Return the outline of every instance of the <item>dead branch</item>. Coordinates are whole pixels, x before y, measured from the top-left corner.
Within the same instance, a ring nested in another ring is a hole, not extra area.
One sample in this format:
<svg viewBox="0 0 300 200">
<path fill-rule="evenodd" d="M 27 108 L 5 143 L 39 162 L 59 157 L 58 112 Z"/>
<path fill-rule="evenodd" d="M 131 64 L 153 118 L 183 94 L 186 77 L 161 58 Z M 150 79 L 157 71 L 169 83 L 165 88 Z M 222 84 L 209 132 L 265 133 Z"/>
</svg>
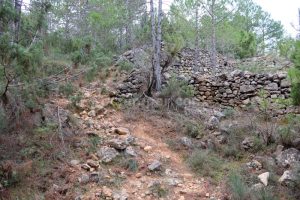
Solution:
<svg viewBox="0 0 300 200">
<path fill-rule="evenodd" d="M 61 120 L 59 110 L 60 112 L 60 108 L 58 105 L 57 110 L 58 122 L 59 128 L 58 126 L 58 131 L 60 135 L 60 138 L 63 146 L 64 152 L 66 150 L 65 145 L 63 134 L 62 129 Z"/>
</svg>

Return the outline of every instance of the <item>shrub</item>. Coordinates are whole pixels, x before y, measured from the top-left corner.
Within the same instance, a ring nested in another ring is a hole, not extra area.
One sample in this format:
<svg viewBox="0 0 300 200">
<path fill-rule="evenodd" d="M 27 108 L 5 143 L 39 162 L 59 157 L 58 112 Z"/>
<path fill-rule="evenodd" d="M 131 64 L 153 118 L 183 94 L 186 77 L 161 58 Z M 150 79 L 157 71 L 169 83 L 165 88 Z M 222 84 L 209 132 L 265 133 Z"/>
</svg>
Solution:
<svg viewBox="0 0 300 200">
<path fill-rule="evenodd" d="M 295 105 L 300 105 L 300 41 L 297 41 L 295 45 L 295 49 L 293 54 L 292 55 L 292 60 L 294 64 L 294 68 L 290 69 L 289 72 L 289 76 L 291 80 L 292 84 L 291 96 Z"/>
<path fill-rule="evenodd" d="M 100 69 L 96 66 L 94 66 L 86 72 L 85 76 L 85 80 L 89 82 L 92 82 L 98 74 L 99 70 Z"/>
<path fill-rule="evenodd" d="M 177 106 L 177 102 L 176 101 L 180 98 L 189 98 L 194 96 L 195 92 L 193 86 L 189 85 L 186 81 L 178 79 L 174 76 L 172 76 L 168 83 L 162 90 L 160 94 L 160 96 L 163 100 L 165 105 L 167 105 L 169 109 L 172 106 L 176 107 Z"/>
<path fill-rule="evenodd" d="M 72 95 L 73 93 L 74 95 L 75 90 L 74 85 L 73 87 L 72 83 L 65 83 L 67 84 L 63 84 L 59 86 L 59 93 L 68 97 Z"/>
<path fill-rule="evenodd" d="M 185 129 L 185 134 L 193 138 L 196 138 L 202 134 L 202 132 L 204 129 L 200 124 L 196 124 L 192 122 L 186 122 Z"/>
<path fill-rule="evenodd" d="M 166 189 L 163 187 L 162 186 L 160 183 L 154 183 L 150 188 L 151 192 L 157 196 L 161 198 L 164 197 L 166 197 L 168 193 L 167 189 Z"/>
<path fill-rule="evenodd" d="M 4 107 L 3 109 L 0 105 L 0 133 L 4 132 L 7 126 L 7 121 L 5 112 Z"/>
<path fill-rule="evenodd" d="M 213 154 L 208 152 L 209 151 L 204 151 L 196 150 L 188 157 L 187 162 L 191 169 L 197 173 L 197 174 L 205 176 L 209 176 L 213 178 L 216 178 L 217 174 L 221 171 L 222 167 L 222 162 L 218 157 Z"/>
<path fill-rule="evenodd" d="M 224 156 L 229 158 L 240 159 L 242 157 L 241 152 L 237 146 L 238 145 L 234 145 L 228 144 L 230 145 L 227 145 L 223 148 Z"/>
<path fill-rule="evenodd" d="M 235 113 L 235 112 L 234 108 L 230 107 L 226 107 L 228 108 L 224 109 L 223 113 L 225 116 L 225 118 L 229 118 L 233 116 Z"/>
<path fill-rule="evenodd" d="M 273 195 L 275 194 L 271 194 L 275 192 L 273 191 L 272 191 L 268 188 L 263 188 L 259 190 L 254 193 L 252 193 L 252 199 L 257 200 L 277 200 L 278 198 Z"/>
<path fill-rule="evenodd" d="M 123 163 L 122 164 L 125 169 L 131 171 L 131 172 L 135 172 L 137 171 L 139 166 L 138 167 L 138 163 L 137 160 L 133 159 L 125 159 Z"/>
<path fill-rule="evenodd" d="M 83 96 L 84 95 L 80 92 L 81 93 L 78 93 L 75 95 L 69 97 L 69 98 L 71 102 L 71 107 L 76 108 L 78 103 L 80 102 Z"/>
<path fill-rule="evenodd" d="M 118 64 L 120 70 L 123 71 L 129 72 L 133 70 L 134 66 L 131 62 L 124 60 L 119 63 Z"/>
<path fill-rule="evenodd" d="M 229 187 L 232 194 L 233 199 L 238 200 L 245 200 L 249 199 L 249 189 L 246 184 L 243 180 L 242 176 L 236 173 L 232 172 L 229 176 L 228 178 L 228 182 L 227 183 Z"/>
<path fill-rule="evenodd" d="M 109 54 L 105 54 L 102 52 L 98 52 L 94 54 L 93 59 L 94 62 L 97 66 L 102 67 L 108 67 L 112 64 L 112 60 L 113 60 L 111 55 L 108 53 Z"/>
</svg>

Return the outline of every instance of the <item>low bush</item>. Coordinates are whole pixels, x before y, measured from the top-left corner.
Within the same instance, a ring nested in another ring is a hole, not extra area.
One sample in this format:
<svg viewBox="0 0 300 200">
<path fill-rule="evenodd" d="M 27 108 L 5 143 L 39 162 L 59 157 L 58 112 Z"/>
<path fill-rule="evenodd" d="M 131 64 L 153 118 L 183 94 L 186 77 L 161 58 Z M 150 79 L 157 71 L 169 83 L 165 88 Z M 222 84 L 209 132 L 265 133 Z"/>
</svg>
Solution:
<svg viewBox="0 0 300 200">
<path fill-rule="evenodd" d="M 176 108 L 178 107 L 177 103 L 178 104 L 177 100 L 181 98 L 182 99 L 190 98 L 194 96 L 195 92 L 194 87 L 188 84 L 188 82 L 179 79 L 174 76 L 172 76 L 170 80 L 169 80 L 167 84 L 162 90 L 159 96 L 159 97 L 163 99 L 163 104 L 169 108 Z"/>
<path fill-rule="evenodd" d="M 4 133 L 7 126 L 7 121 L 5 111 L 0 105 L 0 133 Z"/>
<path fill-rule="evenodd" d="M 184 129 L 185 134 L 193 138 L 197 138 L 197 137 L 201 136 L 202 132 L 203 134 L 204 128 L 199 124 L 198 124 L 191 122 L 186 122 L 185 125 L 185 131 Z"/>
<path fill-rule="evenodd" d="M 198 174 L 204 176 L 208 176 L 214 178 L 216 178 L 218 174 L 222 169 L 222 160 L 221 160 L 215 155 L 214 154 L 207 151 L 203 151 L 197 150 L 193 152 L 192 153 L 188 158 L 187 161 L 188 164 L 191 168 L 194 171 Z"/>
<path fill-rule="evenodd" d="M 251 199 L 256 200 L 276 200 L 280 199 L 274 196 L 274 191 L 273 191 L 268 188 L 263 188 L 259 190 L 254 193 L 252 193 L 251 198 Z"/>
<path fill-rule="evenodd" d="M 83 96 L 84 95 L 80 92 L 76 94 L 69 97 L 69 99 L 71 102 L 71 107 L 73 108 L 77 108 L 77 106 L 80 102 Z"/>
<path fill-rule="evenodd" d="M 125 60 L 123 61 L 122 61 L 119 63 L 118 64 L 119 69 L 122 71 L 124 71 L 129 72 L 133 70 L 134 66 L 131 62 Z"/>
<path fill-rule="evenodd" d="M 159 183 L 154 183 L 150 188 L 151 192 L 155 195 L 161 198 L 166 197 L 168 193 L 168 190 L 165 188 Z"/>
<path fill-rule="evenodd" d="M 225 109 L 224 109 L 223 113 L 225 116 L 225 118 L 229 118 L 234 116 L 235 112 L 234 108 L 230 107 L 229 107 Z"/>
<path fill-rule="evenodd" d="M 137 160 L 133 159 L 124 159 L 123 163 L 122 164 L 122 165 L 125 169 L 130 171 L 132 172 L 136 172 L 138 170 L 139 166 Z"/>
<path fill-rule="evenodd" d="M 229 175 L 227 183 L 231 192 L 233 200 L 246 200 L 250 199 L 249 196 L 249 189 L 245 182 L 244 182 L 243 178 L 240 174 L 233 172 Z"/>
<path fill-rule="evenodd" d="M 59 93 L 68 97 L 69 97 L 75 93 L 75 89 L 73 85 L 71 84 L 73 83 L 67 83 L 65 84 L 61 84 L 59 87 Z"/>
</svg>

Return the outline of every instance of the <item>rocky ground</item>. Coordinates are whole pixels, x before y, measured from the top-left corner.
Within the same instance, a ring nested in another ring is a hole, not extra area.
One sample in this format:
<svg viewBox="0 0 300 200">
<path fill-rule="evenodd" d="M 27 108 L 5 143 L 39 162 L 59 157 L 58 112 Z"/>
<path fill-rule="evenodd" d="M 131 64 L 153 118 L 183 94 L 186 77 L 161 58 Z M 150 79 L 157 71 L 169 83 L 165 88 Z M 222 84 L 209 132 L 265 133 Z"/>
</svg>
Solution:
<svg viewBox="0 0 300 200">
<path fill-rule="evenodd" d="M 69 165 L 69 176 L 76 177 L 73 184 L 79 184 L 87 191 L 76 194 L 76 199 L 161 199 L 220 199 L 227 195 L 222 188 L 212 185 L 209 180 L 203 177 L 198 177 L 194 175 L 184 162 L 181 153 L 172 151 L 166 143 L 166 138 L 180 137 L 172 127 L 171 122 L 163 118 L 143 117 L 135 121 L 127 120 L 130 113 L 124 114 L 123 112 L 113 109 L 112 99 L 105 95 L 100 94 L 98 87 L 95 85 L 87 90 L 83 89 L 83 98 L 78 106 L 81 112 L 75 113 L 75 117 L 81 122 L 84 134 L 77 137 L 76 141 L 78 145 L 76 149 L 77 156 L 67 161 Z M 86 141 L 93 139 L 100 141 L 91 152 L 81 156 Z M 53 184 L 53 194 L 60 196 L 58 199 L 64 198 L 61 192 L 63 185 Z M 57 100 L 60 107 L 64 108 L 65 100 Z"/>
<path fill-rule="evenodd" d="M 73 82 L 79 86 L 74 95 L 68 98 L 64 95 L 53 95 L 50 101 L 44 102 L 43 111 L 30 113 L 28 118 L 35 126 L 28 128 L 28 133 L 0 136 L 1 145 L 0 152 L 1 156 L 0 199 L 17 199 L 82 200 L 105 199 L 123 200 L 128 199 L 178 199 L 182 200 L 205 199 L 265 199 L 270 193 L 260 193 L 270 191 L 281 199 L 297 199 L 298 190 L 292 190 L 292 185 L 300 183 L 297 170 L 300 165 L 300 151 L 299 127 L 297 123 L 293 124 L 286 118 L 270 118 L 270 113 L 249 107 L 238 109 L 210 106 L 206 103 L 195 102 L 181 110 L 169 110 L 162 105 L 159 99 L 138 99 L 134 98 L 121 102 L 114 101 L 119 83 L 124 79 L 113 67 L 107 80 L 96 81 L 88 84 Z M 237 182 L 228 183 L 228 176 L 233 172 L 240 172 L 242 168 L 248 187 L 244 195 L 229 188 L 230 183 L 236 188 L 244 184 Z M 288 138 L 278 135 L 280 126 L 288 129 Z M 249 198 L 257 194 L 268 194 L 261 197 Z M 291 118 L 297 118 L 297 114 Z M 272 195 L 269 199 L 274 199 Z"/>
</svg>

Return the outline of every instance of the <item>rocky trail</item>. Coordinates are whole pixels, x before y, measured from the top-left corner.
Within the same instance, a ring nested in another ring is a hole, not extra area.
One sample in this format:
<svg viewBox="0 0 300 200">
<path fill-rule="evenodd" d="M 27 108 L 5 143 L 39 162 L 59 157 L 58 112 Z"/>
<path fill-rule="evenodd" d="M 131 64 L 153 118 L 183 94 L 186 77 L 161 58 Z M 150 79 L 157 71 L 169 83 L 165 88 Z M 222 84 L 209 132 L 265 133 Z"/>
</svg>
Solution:
<svg viewBox="0 0 300 200">
<path fill-rule="evenodd" d="M 67 184 L 69 188 L 75 187 L 84 188 L 84 190 L 74 190 L 75 196 L 77 200 L 94 199 L 116 199 L 120 200 L 129 199 L 178 199 L 182 200 L 203 199 L 221 199 L 224 194 L 220 187 L 213 185 L 203 177 L 198 177 L 191 172 L 184 160 L 183 154 L 179 151 L 171 150 L 167 144 L 168 138 L 173 138 L 180 137 L 171 126 L 171 122 L 164 118 L 146 116 L 140 117 L 134 116 L 135 120 L 128 120 L 128 115 L 134 115 L 137 113 L 125 113 L 114 108 L 111 98 L 107 95 L 101 94 L 98 83 L 92 83 L 89 88 L 80 87 L 83 97 L 78 106 L 80 111 L 72 114 L 78 119 L 84 134 L 77 135 L 75 140 L 76 145 L 76 149 L 74 158 L 68 161 L 69 171 L 72 180 Z M 67 107 L 68 101 L 64 99 L 60 99 L 55 102 L 65 110 Z M 93 150 L 87 153 L 82 151 L 90 145 L 87 141 L 92 141 Z M 54 190 L 54 194 L 62 194 L 58 186 Z M 107 87 L 110 87 L 108 82 Z"/>
</svg>

